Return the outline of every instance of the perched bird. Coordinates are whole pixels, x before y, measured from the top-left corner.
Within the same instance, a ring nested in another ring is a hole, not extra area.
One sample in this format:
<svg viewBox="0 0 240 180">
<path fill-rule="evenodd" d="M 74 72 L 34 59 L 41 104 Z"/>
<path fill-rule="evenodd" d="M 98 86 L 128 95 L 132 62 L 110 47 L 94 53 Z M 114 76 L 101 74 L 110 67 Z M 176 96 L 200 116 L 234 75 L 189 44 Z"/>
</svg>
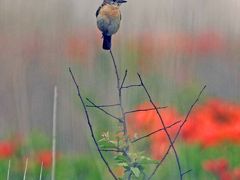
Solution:
<svg viewBox="0 0 240 180">
<path fill-rule="evenodd" d="M 102 4 L 98 9 L 96 13 L 97 21 L 97 25 L 99 29 L 102 33 L 103 37 L 103 49 L 108 50 L 112 49 L 111 48 L 111 39 L 112 35 L 116 33 L 118 30 L 120 25 L 121 17 L 121 13 L 119 8 L 121 4 L 126 2 L 128 1 L 122 0 L 104 0 Z"/>
</svg>

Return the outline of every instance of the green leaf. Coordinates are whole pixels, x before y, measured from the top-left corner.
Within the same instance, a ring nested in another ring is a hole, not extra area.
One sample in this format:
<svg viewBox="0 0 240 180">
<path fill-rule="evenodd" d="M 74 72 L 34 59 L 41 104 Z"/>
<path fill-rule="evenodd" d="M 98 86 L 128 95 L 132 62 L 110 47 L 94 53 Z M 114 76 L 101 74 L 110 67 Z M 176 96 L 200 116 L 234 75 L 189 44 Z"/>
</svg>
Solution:
<svg viewBox="0 0 240 180">
<path fill-rule="evenodd" d="M 142 155 L 138 161 L 139 164 L 155 164 L 159 162 L 148 157 L 143 156 Z"/>
<path fill-rule="evenodd" d="M 130 166 L 126 163 L 122 162 L 123 163 L 118 163 L 117 165 L 119 166 L 126 167 Z"/>
<path fill-rule="evenodd" d="M 98 141 L 99 143 L 99 147 L 102 148 L 116 148 L 115 142 L 114 144 L 112 141 L 107 141 L 102 139 Z"/>
<path fill-rule="evenodd" d="M 125 163 L 129 162 L 128 158 L 125 156 L 120 154 L 120 155 L 115 156 L 114 159 L 119 163 Z"/>
<path fill-rule="evenodd" d="M 139 177 L 140 173 L 140 170 L 136 167 L 132 167 L 130 168 L 133 173 L 136 177 Z"/>
</svg>

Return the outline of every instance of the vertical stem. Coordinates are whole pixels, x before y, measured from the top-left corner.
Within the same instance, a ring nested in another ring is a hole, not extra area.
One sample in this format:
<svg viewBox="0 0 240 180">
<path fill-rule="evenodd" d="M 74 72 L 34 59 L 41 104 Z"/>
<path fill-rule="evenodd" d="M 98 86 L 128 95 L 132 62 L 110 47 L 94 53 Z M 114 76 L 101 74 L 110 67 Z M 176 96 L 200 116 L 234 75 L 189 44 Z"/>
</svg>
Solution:
<svg viewBox="0 0 240 180">
<path fill-rule="evenodd" d="M 9 160 L 8 165 L 7 178 L 7 180 L 9 180 L 10 176 L 10 172 L 11 164 L 11 160 Z"/>
<path fill-rule="evenodd" d="M 26 176 L 28 165 L 28 159 L 27 157 L 25 164 L 25 168 L 24 173 L 23 180 L 26 180 Z"/>
<path fill-rule="evenodd" d="M 43 167 L 43 163 L 42 161 L 40 171 L 39 180 L 42 180 Z"/>
<path fill-rule="evenodd" d="M 57 96 L 58 98 L 57 90 L 57 86 L 55 86 L 54 89 L 54 96 L 53 111 L 53 119 L 52 140 L 52 167 L 51 176 L 51 180 L 55 180 L 55 173 L 56 157 L 56 121 L 57 105 Z"/>
<path fill-rule="evenodd" d="M 112 59 L 115 71 L 117 82 L 118 97 L 120 106 L 121 113 L 123 124 L 123 130 L 125 137 L 127 134 L 127 128 L 125 119 L 125 115 L 122 103 L 122 91 L 121 91 L 122 89 L 120 85 L 120 81 L 119 74 L 116 63 L 115 59 L 113 55 L 112 50 L 110 50 L 110 52 Z M 128 146 L 128 139 L 126 139 L 126 143 Z M 127 148 L 128 150 L 128 147 Z"/>
</svg>

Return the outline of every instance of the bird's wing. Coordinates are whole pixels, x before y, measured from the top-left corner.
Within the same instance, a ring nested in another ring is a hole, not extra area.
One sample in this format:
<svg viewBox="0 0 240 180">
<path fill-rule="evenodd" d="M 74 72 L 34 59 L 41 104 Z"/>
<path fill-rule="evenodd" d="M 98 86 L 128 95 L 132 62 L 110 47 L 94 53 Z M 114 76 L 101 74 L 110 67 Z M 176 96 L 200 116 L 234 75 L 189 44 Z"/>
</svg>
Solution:
<svg viewBox="0 0 240 180">
<path fill-rule="evenodd" d="M 99 14 L 99 12 L 101 8 L 106 4 L 104 3 L 97 9 L 96 14 L 96 18 Z"/>
<path fill-rule="evenodd" d="M 96 13 L 96 17 L 97 17 L 102 6 L 101 6 L 97 9 Z"/>
</svg>

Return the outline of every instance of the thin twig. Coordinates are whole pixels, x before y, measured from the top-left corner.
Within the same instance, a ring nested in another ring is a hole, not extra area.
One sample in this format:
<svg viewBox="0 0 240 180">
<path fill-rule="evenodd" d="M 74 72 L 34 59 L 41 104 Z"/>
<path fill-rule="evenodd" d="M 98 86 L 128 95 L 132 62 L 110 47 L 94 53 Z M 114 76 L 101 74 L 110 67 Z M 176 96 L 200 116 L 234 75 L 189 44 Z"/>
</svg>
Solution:
<svg viewBox="0 0 240 180">
<path fill-rule="evenodd" d="M 206 85 L 204 85 L 204 86 L 201 90 L 199 94 L 194 102 L 191 106 L 185 118 L 178 131 L 176 135 L 176 137 L 178 137 L 182 128 L 185 124 L 186 123 L 191 112 L 196 103 L 199 101 L 200 97 L 205 89 L 206 87 Z"/>
<path fill-rule="evenodd" d="M 136 139 L 132 140 L 131 143 L 134 143 L 145 138 L 155 134 L 156 133 L 164 130 L 164 128 L 161 128 L 148 134 Z M 168 126 L 166 126 L 167 129 L 170 128 L 175 125 L 181 122 L 180 120 L 178 121 L 177 121 L 174 123 Z"/>
<path fill-rule="evenodd" d="M 125 112 L 125 114 L 135 113 L 144 111 L 148 111 L 155 110 L 155 108 L 148 108 L 146 109 L 139 109 Z M 166 106 L 162 106 L 164 107 L 157 107 L 157 109 L 163 109 L 168 107 Z"/>
<path fill-rule="evenodd" d="M 57 100 L 58 96 L 57 87 L 56 85 L 54 88 L 54 93 L 53 110 L 53 119 L 52 124 L 53 122 L 52 127 L 52 165 L 51 176 L 51 180 L 55 180 L 56 158 L 56 123 L 57 107 Z"/>
<path fill-rule="evenodd" d="M 141 84 L 147 95 L 150 102 L 155 109 L 162 125 L 167 136 L 171 146 L 174 152 L 175 157 L 177 162 L 178 170 L 179 170 L 180 180 L 182 180 L 182 173 L 180 161 L 176 150 L 174 146 L 173 142 L 169 133 L 167 129 L 163 119 L 157 108 L 157 107 L 154 103 L 148 91 L 145 86 L 141 77 L 139 73 L 138 76 Z"/>
<path fill-rule="evenodd" d="M 117 67 L 116 62 L 111 49 L 110 48 L 110 52 L 112 59 L 113 63 L 116 76 L 117 80 L 117 89 L 120 89 L 120 79 Z"/>
<path fill-rule="evenodd" d="M 122 89 L 125 89 L 133 87 L 141 87 L 141 84 L 132 84 L 134 85 L 123 86 Z"/>
<path fill-rule="evenodd" d="M 28 167 L 28 158 L 27 158 L 25 163 L 25 167 L 24 172 L 23 180 L 26 180 L 26 176 Z"/>
<path fill-rule="evenodd" d="M 123 120 L 115 116 L 103 109 L 99 106 L 97 105 L 88 98 L 85 99 L 92 104 L 92 105 L 106 114 L 113 118 L 117 120 L 121 123 L 122 121 Z"/>
<path fill-rule="evenodd" d="M 72 80 L 73 80 L 76 87 L 79 98 L 83 106 L 84 110 L 87 120 L 88 125 L 91 133 L 92 138 L 95 144 L 99 154 L 101 158 L 107 167 L 109 172 L 115 180 L 117 180 L 118 179 L 110 167 L 108 163 L 104 157 L 98 144 L 93 130 L 91 122 L 89 116 L 88 111 L 85 104 L 82 96 L 81 95 L 80 89 L 71 70 L 71 68 L 69 68 L 70 76 L 71 74 Z"/>
<path fill-rule="evenodd" d="M 11 160 L 9 160 L 8 165 L 7 178 L 7 180 L 9 180 L 10 176 L 11 162 Z"/>
<path fill-rule="evenodd" d="M 43 167 L 43 162 L 41 162 L 40 172 L 39 176 L 39 180 L 42 180 Z"/>
<path fill-rule="evenodd" d="M 108 105 L 98 105 L 97 107 L 101 107 L 101 108 L 108 107 L 115 107 L 121 105 L 119 104 L 110 104 Z M 97 108 L 95 107 L 97 106 L 91 105 L 86 105 L 86 107 L 92 107 Z"/>
<path fill-rule="evenodd" d="M 187 121 L 190 114 L 193 108 L 199 100 L 201 95 L 202 95 L 203 92 L 206 87 L 206 84 L 201 90 L 194 102 L 191 106 L 184 120 L 178 130 L 176 135 L 175 136 L 173 140 L 173 142 L 174 144 L 177 139 L 179 135 L 182 128 Z M 160 166 L 164 161 L 168 154 L 171 148 L 171 145 L 170 145 L 167 150 L 163 157 L 156 166 L 153 171 L 150 175 L 148 179 L 149 180 L 153 177 Z"/>
<path fill-rule="evenodd" d="M 114 149 L 101 149 L 102 152 L 124 152 L 122 150 Z"/>
<path fill-rule="evenodd" d="M 192 169 L 188 170 L 182 173 L 182 177 L 183 176 L 188 173 L 192 171 Z"/>
<path fill-rule="evenodd" d="M 125 72 L 124 77 L 121 84 L 120 88 L 121 90 L 123 86 L 127 76 L 128 71 L 126 69 Z"/>
</svg>

